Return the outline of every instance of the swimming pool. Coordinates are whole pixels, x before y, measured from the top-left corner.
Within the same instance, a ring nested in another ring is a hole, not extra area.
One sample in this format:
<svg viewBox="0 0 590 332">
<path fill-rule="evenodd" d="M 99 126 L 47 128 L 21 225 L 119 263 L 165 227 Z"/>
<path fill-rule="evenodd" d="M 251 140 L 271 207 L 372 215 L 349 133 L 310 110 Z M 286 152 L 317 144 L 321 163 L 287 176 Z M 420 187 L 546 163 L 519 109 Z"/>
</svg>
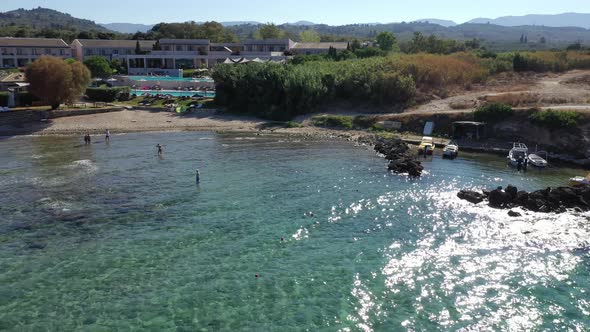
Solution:
<svg viewBox="0 0 590 332">
<path fill-rule="evenodd" d="M 176 97 L 191 97 L 195 95 L 208 98 L 215 98 L 215 92 L 205 91 L 185 91 L 163 90 L 138 90 L 136 89 L 131 91 L 131 93 L 137 96 L 142 96 L 146 94 L 154 95 L 158 94 L 169 95 Z"/>
<path fill-rule="evenodd" d="M 205 82 L 209 83 L 214 82 L 211 78 L 184 78 L 164 76 L 128 76 L 129 79 L 135 81 L 151 81 L 180 82 Z"/>
</svg>

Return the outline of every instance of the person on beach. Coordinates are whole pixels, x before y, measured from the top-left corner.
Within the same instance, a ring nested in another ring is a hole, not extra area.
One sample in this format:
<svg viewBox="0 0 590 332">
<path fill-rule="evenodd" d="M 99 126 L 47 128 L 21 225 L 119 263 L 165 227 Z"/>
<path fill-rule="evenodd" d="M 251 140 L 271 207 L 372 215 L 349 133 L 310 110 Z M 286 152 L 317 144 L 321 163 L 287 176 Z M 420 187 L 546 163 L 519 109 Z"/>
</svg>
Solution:
<svg viewBox="0 0 590 332">
<path fill-rule="evenodd" d="M 528 164 L 528 158 L 525 158 L 524 160 L 523 167 L 523 171 L 526 172 L 527 172 Z"/>
<path fill-rule="evenodd" d="M 199 184 L 200 182 L 200 173 L 198 169 L 196 171 L 196 183 Z"/>
<path fill-rule="evenodd" d="M 519 158 L 517 162 L 517 171 L 520 172 L 522 170 L 523 160 L 522 156 L 520 157 Z"/>
<path fill-rule="evenodd" d="M 105 134 L 105 141 L 108 143 L 110 140 L 110 133 L 109 129 L 106 129 Z"/>
<path fill-rule="evenodd" d="M 85 145 L 88 145 L 88 134 L 85 134 L 84 137 L 84 141 Z"/>
<path fill-rule="evenodd" d="M 163 154 L 163 150 L 161 145 L 159 144 L 157 144 L 157 152 L 160 157 Z"/>
<path fill-rule="evenodd" d="M 89 133 L 87 133 L 86 136 L 86 144 L 91 144 L 91 137 Z"/>
</svg>

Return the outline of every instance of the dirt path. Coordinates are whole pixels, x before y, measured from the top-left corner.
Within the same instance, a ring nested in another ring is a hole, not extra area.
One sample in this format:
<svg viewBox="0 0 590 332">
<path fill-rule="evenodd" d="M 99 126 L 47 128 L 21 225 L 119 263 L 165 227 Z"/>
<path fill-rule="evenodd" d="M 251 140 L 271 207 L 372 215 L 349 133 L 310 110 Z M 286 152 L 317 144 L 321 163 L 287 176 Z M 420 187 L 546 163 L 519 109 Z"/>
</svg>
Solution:
<svg viewBox="0 0 590 332">
<path fill-rule="evenodd" d="M 508 85 L 501 87 L 500 91 L 486 89 L 450 97 L 445 99 L 435 100 L 408 110 L 404 113 L 436 113 L 459 112 L 469 112 L 485 101 L 496 101 L 511 104 L 515 107 L 536 107 L 558 109 L 574 109 L 580 111 L 590 111 L 590 71 L 577 70 L 561 74 L 549 74 L 537 79 L 532 80 L 529 84 Z M 587 78 L 586 83 L 578 83 L 572 84 L 567 82 L 576 78 L 580 79 Z"/>
</svg>

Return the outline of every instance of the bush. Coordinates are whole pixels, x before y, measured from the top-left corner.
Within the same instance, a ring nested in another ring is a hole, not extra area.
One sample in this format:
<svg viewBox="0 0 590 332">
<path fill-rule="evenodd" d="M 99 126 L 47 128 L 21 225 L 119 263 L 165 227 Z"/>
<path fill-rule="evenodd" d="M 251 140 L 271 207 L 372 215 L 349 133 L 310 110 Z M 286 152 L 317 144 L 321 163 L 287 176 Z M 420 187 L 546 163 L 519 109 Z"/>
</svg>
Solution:
<svg viewBox="0 0 590 332">
<path fill-rule="evenodd" d="M 41 100 L 30 92 L 18 92 L 16 98 L 17 105 L 22 106 L 32 106 L 34 102 L 37 102 Z"/>
<path fill-rule="evenodd" d="M 534 113 L 530 116 L 530 121 L 538 125 L 552 129 L 569 128 L 577 126 L 583 115 L 574 111 L 557 111 L 549 109 L 550 110 L 538 111 Z"/>
<path fill-rule="evenodd" d="M 111 88 L 105 87 L 100 87 L 98 88 L 87 88 L 86 93 L 87 97 L 91 100 L 97 102 L 113 102 L 118 100 L 121 101 L 128 100 L 130 97 L 130 93 L 131 91 L 129 87 L 115 87 Z"/>
<path fill-rule="evenodd" d="M 476 121 L 489 122 L 497 122 L 509 117 L 514 114 L 514 110 L 509 106 L 504 104 L 498 103 L 491 103 L 483 106 L 474 111 L 474 117 Z"/>
<path fill-rule="evenodd" d="M 353 118 L 350 116 L 344 116 L 329 115 L 325 116 L 316 116 L 312 118 L 312 122 L 315 126 L 324 127 L 340 128 L 351 129 L 353 128 Z"/>
<path fill-rule="evenodd" d="M 364 128 L 364 129 L 368 128 L 372 128 L 377 122 L 377 118 L 374 116 L 367 116 L 361 115 L 353 118 L 352 123 L 354 128 Z"/>
<path fill-rule="evenodd" d="M 10 93 L 8 92 L 0 92 L 0 105 L 1 107 L 5 107 L 9 105 L 8 104 Z"/>
</svg>

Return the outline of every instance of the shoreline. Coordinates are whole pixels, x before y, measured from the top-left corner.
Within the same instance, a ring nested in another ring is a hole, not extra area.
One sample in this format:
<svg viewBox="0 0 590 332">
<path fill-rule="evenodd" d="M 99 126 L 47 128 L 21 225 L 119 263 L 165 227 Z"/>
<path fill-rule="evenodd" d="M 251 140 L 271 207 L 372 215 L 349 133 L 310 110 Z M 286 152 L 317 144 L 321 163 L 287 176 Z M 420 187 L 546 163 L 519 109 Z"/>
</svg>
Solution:
<svg viewBox="0 0 590 332">
<path fill-rule="evenodd" d="M 374 144 L 375 138 L 380 133 L 363 130 L 326 128 L 306 125 L 302 127 L 290 128 L 272 126 L 272 121 L 251 117 L 227 114 L 214 110 L 208 110 L 194 114 L 179 116 L 174 113 L 149 110 L 131 110 L 123 109 L 119 111 L 53 118 L 46 121 L 21 123 L 17 125 L 0 125 L 0 138 L 5 138 L 17 136 L 82 136 L 87 133 L 98 136 L 103 135 L 106 129 L 110 130 L 111 134 L 118 134 L 150 132 L 190 132 L 241 133 L 264 135 L 283 135 L 300 138 L 339 140 L 364 145 Z M 484 144 L 480 142 L 459 142 L 460 150 L 472 153 L 507 155 L 508 149 L 499 142 L 488 142 Z M 572 156 L 550 156 L 550 162 L 557 167 L 568 166 L 587 170 L 587 165 L 577 162 Z M 418 145 L 421 139 L 419 135 L 404 133 L 391 133 L 411 145 Z M 443 138 L 434 138 L 438 149 L 448 143 L 449 139 Z"/>
</svg>

